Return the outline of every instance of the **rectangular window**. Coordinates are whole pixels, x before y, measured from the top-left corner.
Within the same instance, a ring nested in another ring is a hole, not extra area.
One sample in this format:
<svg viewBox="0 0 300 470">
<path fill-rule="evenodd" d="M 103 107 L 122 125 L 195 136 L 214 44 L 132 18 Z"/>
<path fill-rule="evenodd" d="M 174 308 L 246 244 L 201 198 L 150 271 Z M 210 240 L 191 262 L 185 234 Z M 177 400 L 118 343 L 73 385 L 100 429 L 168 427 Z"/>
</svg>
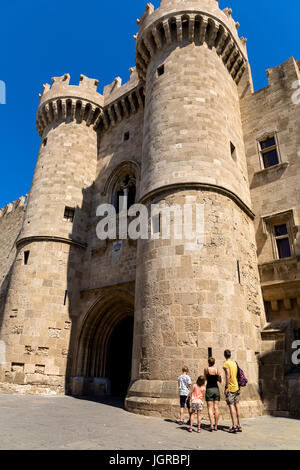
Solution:
<svg viewBox="0 0 300 470">
<path fill-rule="evenodd" d="M 278 214 L 274 214 L 263 218 L 263 224 L 265 228 L 265 232 L 264 232 L 266 236 L 270 235 L 273 248 L 274 259 L 283 259 L 290 258 L 294 256 L 294 248 L 295 230 L 296 230 L 294 214 L 292 209 Z"/>
<path fill-rule="evenodd" d="M 157 73 L 158 77 L 164 74 L 165 71 L 164 66 L 165 65 L 161 65 L 161 66 L 157 68 Z"/>
<path fill-rule="evenodd" d="M 208 359 L 212 358 L 213 356 L 213 351 L 211 347 L 209 347 L 208 350 Z"/>
<path fill-rule="evenodd" d="M 25 251 L 24 254 L 24 265 L 27 265 L 29 260 L 30 251 Z"/>
<path fill-rule="evenodd" d="M 124 141 L 129 141 L 130 133 L 128 132 L 127 131 L 124 135 Z"/>
<path fill-rule="evenodd" d="M 266 169 L 279 164 L 279 157 L 278 146 L 276 140 L 275 134 L 271 135 L 270 135 L 259 141 L 260 153 L 263 166 Z"/>
<path fill-rule="evenodd" d="M 287 224 L 283 224 L 279 225 L 275 225 L 274 228 L 274 235 L 276 243 L 278 256 L 279 259 L 289 258 L 292 255 L 289 235 L 288 228 Z"/>
<path fill-rule="evenodd" d="M 75 209 L 74 208 L 66 207 L 65 210 L 64 215 L 64 219 L 68 221 L 73 222 L 74 220 L 75 213 Z"/>
<path fill-rule="evenodd" d="M 161 231 L 161 214 L 155 214 L 157 215 L 153 215 L 152 220 L 152 234 L 159 234 Z"/>
</svg>

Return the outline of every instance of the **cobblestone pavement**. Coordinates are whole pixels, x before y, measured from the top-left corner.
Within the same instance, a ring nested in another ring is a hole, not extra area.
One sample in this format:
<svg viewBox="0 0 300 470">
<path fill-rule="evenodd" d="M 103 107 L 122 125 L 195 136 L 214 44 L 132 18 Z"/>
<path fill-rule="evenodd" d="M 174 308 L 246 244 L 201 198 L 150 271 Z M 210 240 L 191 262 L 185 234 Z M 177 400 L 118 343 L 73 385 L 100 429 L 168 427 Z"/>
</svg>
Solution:
<svg viewBox="0 0 300 470">
<path fill-rule="evenodd" d="M 300 420 L 293 419 L 266 417 L 244 420 L 243 425 L 244 430 L 242 434 L 233 435 L 226 433 L 226 428 L 231 423 L 221 422 L 222 430 L 216 433 L 210 433 L 205 429 L 208 425 L 207 421 L 203 422 L 204 428 L 201 434 L 187 432 L 187 427 L 180 427 L 174 422 L 157 418 L 150 418 L 131 414 L 122 409 L 119 401 L 115 400 L 100 403 L 86 399 L 78 399 L 70 397 L 57 397 L 0 395 L 0 450 L 25 450 L 31 449 L 38 450 L 54 449 L 79 450 L 153 450 L 246 449 L 264 449 L 269 450 L 292 449 L 300 449 Z"/>
</svg>

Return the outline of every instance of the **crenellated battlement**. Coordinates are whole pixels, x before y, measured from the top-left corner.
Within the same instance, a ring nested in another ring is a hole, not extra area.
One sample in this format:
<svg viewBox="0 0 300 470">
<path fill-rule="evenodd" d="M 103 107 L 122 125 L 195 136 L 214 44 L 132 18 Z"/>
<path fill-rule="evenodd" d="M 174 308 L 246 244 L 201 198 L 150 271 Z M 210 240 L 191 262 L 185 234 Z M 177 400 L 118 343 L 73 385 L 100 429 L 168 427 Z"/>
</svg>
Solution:
<svg viewBox="0 0 300 470">
<path fill-rule="evenodd" d="M 268 78 L 269 86 L 272 87 L 280 86 L 280 87 L 284 88 L 288 86 L 290 88 L 293 81 L 297 81 L 300 80 L 300 72 L 299 63 L 300 61 L 296 61 L 292 56 L 287 61 L 277 66 L 267 69 L 266 72 Z"/>
<path fill-rule="evenodd" d="M 28 195 L 24 195 L 26 196 L 22 196 L 18 199 L 17 200 L 10 203 L 0 210 L 0 218 L 1 218 L 11 213 L 20 208 L 24 208 L 25 209 L 27 201 Z"/>
<path fill-rule="evenodd" d="M 92 124 L 96 130 L 102 118 L 102 114 L 104 99 L 102 95 L 96 92 L 99 81 L 95 79 L 91 79 L 81 74 L 79 85 L 70 85 L 70 74 L 65 74 L 62 76 L 52 78 L 52 87 L 48 84 L 43 85 L 43 92 L 40 96 L 41 99 L 37 114 L 37 129 L 41 137 L 46 127 L 52 123 L 67 120 L 72 120 L 76 119 L 80 122 L 85 121 L 88 126 Z"/>
<path fill-rule="evenodd" d="M 70 85 L 70 74 L 65 74 L 59 77 L 52 77 L 52 86 L 48 84 L 43 85 L 43 92 L 39 95 L 42 101 L 46 97 L 45 95 L 52 91 L 54 93 L 64 94 L 66 90 L 72 93 L 72 91 L 78 92 L 81 96 L 87 98 L 87 96 L 83 95 L 89 95 L 88 97 L 94 99 L 96 95 L 98 99 L 101 95 L 97 93 L 97 88 L 100 80 L 88 78 L 84 75 L 80 75 L 80 81 L 78 85 Z"/>
<path fill-rule="evenodd" d="M 122 81 L 120 77 L 116 77 L 112 83 L 104 87 L 104 102 L 105 104 L 103 114 L 103 125 L 106 130 L 111 126 L 115 126 L 119 122 L 135 114 L 140 110 L 144 108 L 145 98 L 144 84 L 141 82 L 135 67 L 129 69 L 130 73 L 130 80 L 122 86 Z"/>
<path fill-rule="evenodd" d="M 97 92 L 98 80 L 81 75 L 79 85 L 70 85 L 70 74 L 65 74 L 59 77 L 52 77 L 52 86 L 48 84 L 43 84 L 43 91 L 40 95 L 40 103 L 37 114 L 37 129 L 41 137 L 48 125 L 54 122 L 69 120 L 71 121 L 76 119 L 79 123 L 85 121 L 87 126 L 92 126 L 96 131 L 101 124 L 107 130 L 110 126 L 114 126 L 119 122 L 135 113 L 144 106 L 144 90 L 135 67 L 130 69 L 130 80 L 122 86 L 122 81 L 118 76 L 111 84 L 104 87 L 103 96 Z"/>
<path fill-rule="evenodd" d="M 148 65 L 158 50 L 162 50 L 166 46 L 194 43 L 200 46 L 206 44 L 208 48 L 214 49 L 221 58 L 233 79 L 238 84 L 244 72 L 247 60 L 246 38 L 239 38 L 237 31 L 239 25 L 232 17 L 232 10 L 227 8 L 222 12 L 218 7 L 218 2 L 214 0 L 205 0 L 207 2 L 174 0 L 162 2 L 161 7 L 155 11 L 152 4 L 148 3 L 144 14 L 137 22 L 139 26 L 139 31 L 137 36 L 136 59 L 137 70 L 141 80 L 145 81 Z M 199 8 L 206 8 L 205 12 Z"/>
<path fill-rule="evenodd" d="M 295 60 L 293 56 L 281 64 L 266 70 L 266 74 L 268 79 L 268 85 L 265 86 L 254 91 L 252 80 L 248 82 L 248 92 L 243 94 L 242 103 L 246 100 L 261 100 L 263 94 L 266 100 L 268 96 L 274 97 L 275 101 L 278 100 L 278 93 L 285 93 L 287 100 L 293 103 L 292 95 L 298 96 L 297 88 L 299 88 L 298 83 L 300 80 L 300 60 Z"/>
</svg>

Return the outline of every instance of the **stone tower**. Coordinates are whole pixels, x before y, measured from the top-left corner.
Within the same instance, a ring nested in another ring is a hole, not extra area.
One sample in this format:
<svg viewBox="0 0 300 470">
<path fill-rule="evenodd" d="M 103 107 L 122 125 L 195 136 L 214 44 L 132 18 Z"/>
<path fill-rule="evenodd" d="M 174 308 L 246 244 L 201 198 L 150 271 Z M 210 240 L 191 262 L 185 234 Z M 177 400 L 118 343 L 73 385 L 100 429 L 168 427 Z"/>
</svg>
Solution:
<svg viewBox="0 0 300 470">
<path fill-rule="evenodd" d="M 6 361 L 1 366 L 1 381 L 10 389 L 14 391 L 39 392 L 64 391 L 69 340 L 71 325 L 69 313 L 69 304 L 74 292 L 76 298 L 81 278 L 80 261 L 86 245 L 86 226 L 89 214 L 88 191 L 94 180 L 96 169 L 98 140 L 96 128 L 102 113 L 103 97 L 96 92 L 98 81 L 90 79 L 82 75 L 79 86 L 69 86 L 70 76 L 66 75 L 52 79 L 54 85 L 44 85 L 37 116 L 37 128 L 42 140 L 39 154 L 23 224 L 16 243 L 17 253 L 12 272 L 1 328 L 1 338 L 6 344 Z M 73 259 L 70 259 L 71 249 Z"/>
<path fill-rule="evenodd" d="M 141 201 L 147 205 L 154 204 L 178 205 L 183 208 L 184 204 L 204 204 L 204 246 L 200 249 L 183 240 L 159 240 L 139 241 L 137 261 L 133 378 L 126 403 L 129 410 L 145 413 L 171 413 L 172 407 L 177 405 L 177 377 L 184 362 L 188 362 L 193 377 L 202 374 L 209 355 L 213 354 L 221 366 L 224 349 L 232 349 L 241 363 L 246 361 L 250 384 L 243 396 L 244 413 L 260 413 L 260 402 L 258 386 L 258 357 L 260 350 L 260 330 L 265 317 L 258 276 L 254 230 L 239 101 L 238 85 L 247 65 L 247 56 L 244 44 L 238 37 L 237 26 L 231 17 L 230 11 L 220 11 L 217 0 L 162 0 L 160 8 L 154 12 L 150 3 L 139 23 L 136 52 L 137 69 L 146 91 L 141 186 Z"/>
<path fill-rule="evenodd" d="M 218 0 L 163 0 L 156 11 L 150 2 L 140 20 L 136 43 L 136 67 L 130 68 L 130 80 L 124 85 L 118 76 L 99 95 L 96 81 L 82 75 L 78 86 L 70 85 L 69 74 L 54 78 L 52 86 L 45 84 L 37 114 L 37 128 L 42 140 L 29 198 L 21 198 L 0 211 L 0 280 L 0 390 L 24 393 L 92 395 L 117 394 L 125 397 L 126 408 L 132 412 L 175 417 L 178 406 L 177 378 L 183 366 L 188 365 L 193 382 L 202 374 L 209 355 L 215 356 L 218 367 L 222 367 L 224 349 L 230 349 L 250 381 L 242 396 L 243 416 L 279 411 L 289 413 L 299 409 L 299 367 L 292 362 L 293 339 L 300 336 L 299 307 L 300 266 L 299 149 L 299 61 L 292 58 L 268 71 L 269 86 L 254 92 L 245 39 L 238 36 L 238 27 L 229 8 L 219 9 Z M 134 241 L 123 232 L 105 240 L 98 238 L 99 206 L 115 205 L 116 221 L 120 220 L 118 197 L 126 194 L 131 205 L 139 202 L 147 207 L 151 237 Z M 167 208 L 170 216 L 170 237 L 164 235 Z M 150 212 L 153 206 L 165 209 L 162 214 Z M 178 234 L 184 220 L 184 232 Z M 227 410 L 223 399 L 223 417 Z"/>
</svg>

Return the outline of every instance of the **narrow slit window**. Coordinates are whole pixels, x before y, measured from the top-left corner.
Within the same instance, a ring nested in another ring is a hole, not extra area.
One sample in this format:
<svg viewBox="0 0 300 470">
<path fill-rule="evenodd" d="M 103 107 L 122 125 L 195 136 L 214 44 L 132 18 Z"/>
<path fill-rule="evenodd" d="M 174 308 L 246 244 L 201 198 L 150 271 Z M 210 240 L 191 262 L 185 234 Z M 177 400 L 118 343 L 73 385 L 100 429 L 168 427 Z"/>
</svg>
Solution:
<svg viewBox="0 0 300 470">
<path fill-rule="evenodd" d="M 236 148 L 232 142 L 230 142 L 230 146 L 231 154 L 232 159 L 236 161 L 237 159 L 237 155 Z"/>
<path fill-rule="evenodd" d="M 213 352 L 212 347 L 209 347 L 208 350 L 208 359 L 212 358 Z"/>
<path fill-rule="evenodd" d="M 24 265 L 27 265 L 29 260 L 30 252 L 31 251 L 25 251 L 24 254 Z"/>
<path fill-rule="evenodd" d="M 158 77 L 163 75 L 165 72 L 165 70 L 164 65 L 162 65 L 157 68 L 157 73 Z"/>
<path fill-rule="evenodd" d="M 70 222 L 73 222 L 74 220 L 75 213 L 75 209 L 74 208 L 66 207 L 65 210 L 64 215 L 64 219 Z"/>
<path fill-rule="evenodd" d="M 124 141 L 129 141 L 130 135 L 129 131 L 128 133 L 127 131 L 124 135 Z"/>
<path fill-rule="evenodd" d="M 264 139 L 259 142 L 260 149 L 260 153 L 263 166 L 266 169 L 279 164 L 279 154 L 275 134 L 271 135 Z"/>
<path fill-rule="evenodd" d="M 240 285 L 241 283 L 241 271 L 240 266 L 240 262 L 238 259 L 237 263 L 237 267 L 238 281 Z"/>
<path fill-rule="evenodd" d="M 64 301 L 64 306 L 65 306 L 67 302 L 68 292 L 69 291 L 65 290 Z"/>
<path fill-rule="evenodd" d="M 46 147 L 47 143 L 47 139 L 46 137 L 43 141 L 43 146 Z"/>
</svg>

